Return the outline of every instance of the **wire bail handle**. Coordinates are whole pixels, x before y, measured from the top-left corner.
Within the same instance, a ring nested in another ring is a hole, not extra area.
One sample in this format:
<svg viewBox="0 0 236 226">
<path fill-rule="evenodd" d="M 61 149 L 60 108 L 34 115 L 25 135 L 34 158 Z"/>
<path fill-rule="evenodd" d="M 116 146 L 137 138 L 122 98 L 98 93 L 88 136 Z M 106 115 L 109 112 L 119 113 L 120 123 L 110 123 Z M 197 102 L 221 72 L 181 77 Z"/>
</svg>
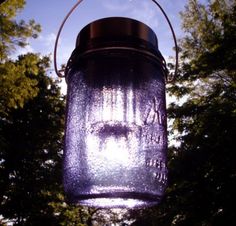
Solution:
<svg viewBox="0 0 236 226">
<path fill-rule="evenodd" d="M 57 63 L 57 50 L 59 38 L 63 28 L 67 20 L 73 12 L 80 4 L 84 0 L 78 0 L 77 2 L 71 9 L 65 17 L 62 23 L 61 24 L 56 37 L 54 48 L 54 68 L 57 75 L 61 78 L 65 78 L 65 73 L 64 75 L 65 70 L 64 69 L 60 70 L 58 70 Z M 159 3 L 155 0 L 151 0 L 161 11 L 165 18 L 168 23 L 170 29 L 173 37 L 175 47 L 175 51 L 176 55 L 175 56 L 176 60 L 175 63 L 175 67 L 174 76 L 173 73 L 170 79 L 168 79 L 168 75 L 167 77 L 167 81 L 169 82 L 172 82 L 175 78 L 177 76 L 178 64 L 178 48 L 176 36 L 174 30 L 170 21 L 167 15 L 164 10 Z"/>
</svg>

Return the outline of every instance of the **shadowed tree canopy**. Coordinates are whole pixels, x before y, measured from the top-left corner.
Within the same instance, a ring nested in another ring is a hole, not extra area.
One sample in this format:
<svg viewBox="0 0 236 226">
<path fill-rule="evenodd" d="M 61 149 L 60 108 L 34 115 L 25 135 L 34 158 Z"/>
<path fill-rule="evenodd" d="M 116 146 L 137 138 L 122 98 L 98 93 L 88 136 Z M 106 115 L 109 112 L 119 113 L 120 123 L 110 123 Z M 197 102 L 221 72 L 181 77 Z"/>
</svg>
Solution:
<svg viewBox="0 0 236 226">
<path fill-rule="evenodd" d="M 50 216 L 53 212 L 53 208 L 50 208 L 49 202 L 53 199 L 53 194 L 59 191 L 61 178 L 60 173 L 61 164 L 63 127 L 64 102 L 60 94 L 60 90 L 56 82 L 45 75 L 45 72 L 49 64 L 49 59 L 45 57 L 41 59 L 38 55 L 29 54 L 24 56 L 20 56 L 16 62 L 12 62 L 12 65 L 24 64 L 33 57 L 34 61 L 37 66 L 37 76 L 25 71 L 26 78 L 30 81 L 34 76 L 35 86 L 38 90 L 37 96 L 25 103 L 24 108 L 13 109 L 9 112 L 7 117 L 0 117 L 0 184 L 0 204 L 1 202 L 0 213 L 7 219 L 14 219 L 18 225 L 26 225 L 25 222 L 35 222 L 27 225 L 37 225 L 37 218 L 41 217 L 41 221 L 46 221 L 52 226 Z M 54 196 L 55 201 L 57 196 Z"/>
<path fill-rule="evenodd" d="M 6 115 L 0 116 L 0 214 L 3 218 L 3 222 L 11 222 L 15 225 L 28 226 L 40 226 L 44 224 L 49 226 L 62 225 L 72 226 L 76 225 L 80 226 L 91 225 L 94 220 L 98 221 L 97 217 L 98 215 L 97 211 L 67 204 L 63 194 L 62 183 L 62 173 L 61 169 L 62 165 L 64 120 L 65 102 L 64 98 L 61 94 L 58 82 L 47 76 L 46 72 L 49 66 L 49 57 L 41 57 L 30 53 L 20 57 L 15 61 L 11 61 L 12 67 L 19 64 L 24 65 L 32 59 L 38 72 L 29 72 L 26 70 L 24 75 L 27 79 L 35 81 L 35 89 L 37 89 L 37 95 L 31 98 L 20 108 L 11 108 Z M 20 87 L 24 91 L 25 87 Z M 99 216 L 99 221 L 103 218 Z M 1 222 L 0 225 L 5 225 Z"/>
<path fill-rule="evenodd" d="M 0 5 L 0 111 L 0 225 L 4 226 L 8 223 L 15 225 L 28 226 L 46 225 L 87 226 L 103 224 L 106 220 L 108 215 L 104 215 L 104 211 L 97 209 L 84 208 L 67 204 L 63 194 L 62 183 L 62 172 L 61 172 L 63 148 L 64 108 L 65 101 L 63 95 L 61 95 L 58 81 L 50 78 L 47 74 L 50 64 L 49 58 L 30 53 L 20 56 L 16 59 L 11 59 L 8 55 L 14 52 L 15 48 L 24 47 L 27 43 L 27 39 L 32 36 L 35 37 L 40 28 L 33 20 L 28 23 L 15 21 L 16 14 L 23 8 L 25 1 L 8 0 Z M 116 218 L 114 213 L 108 211 L 110 214 L 109 220 L 113 222 Z"/>
<path fill-rule="evenodd" d="M 169 117 L 174 120 L 171 133 L 174 129 L 179 134 L 175 137 L 178 142 L 178 146 L 169 148 L 169 187 L 165 198 L 159 207 L 140 211 L 138 218 L 137 211 L 131 212 L 129 217 L 136 219 L 132 226 L 142 226 L 147 225 L 152 226 L 168 226 L 172 225 L 183 226 L 234 226 L 236 209 L 234 204 L 236 185 L 236 154 L 235 150 L 236 118 L 236 6 L 236 0 L 208 0 L 205 6 L 196 0 L 189 0 L 185 10 L 181 13 L 185 37 L 180 40 L 181 56 L 181 64 L 178 77 L 174 83 L 168 85 L 168 92 L 179 100 L 172 103 L 168 109 Z"/>
<path fill-rule="evenodd" d="M 27 43 L 27 39 L 31 37 L 35 38 L 41 27 L 32 20 L 27 23 L 23 21 L 16 21 L 15 17 L 19 11 L 23 9 L 26 1 L 20 0 L 8 0 L 1 3 L 0 8 L 0 225 L 6 225 L 6 222 L 11 222 L 15 225 L 81 225 L 81 216 L 85 219 L 91 217 L 89 213 L 83 212 L 82 216 L 78 215 L 79 208 L 67 205 L 64 199 L 61 183 L 61 169 L 62 149 L 64 118 L 64 98 L 60 93 L 59 83 L 46 75 L 50 64 L 49 58 L 30 53 L 19 57 L 15 60 L 10 58 L 10 54 L 14 52 L 17 48 L 24 47 Z"/>
</svg>

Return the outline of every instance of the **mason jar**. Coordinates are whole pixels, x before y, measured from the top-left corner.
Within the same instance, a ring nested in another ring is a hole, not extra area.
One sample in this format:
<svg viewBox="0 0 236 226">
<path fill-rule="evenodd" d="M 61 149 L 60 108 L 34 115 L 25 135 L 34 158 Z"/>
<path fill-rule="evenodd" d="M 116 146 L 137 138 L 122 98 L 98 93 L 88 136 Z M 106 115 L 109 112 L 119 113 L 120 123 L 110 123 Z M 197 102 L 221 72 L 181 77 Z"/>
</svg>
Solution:
<svg viewBox="0 0 236 226">
<path fill-rule="evenodd" d="M 166 116 L 165 85 L 166 70 L 164 60 L 158 49 L 158 43 L 156 35 L 147 25 L 133 19 L 116 17 L 102 19 L 91 23 L 82 29 L 78 36 L 75 49 L 66 67 L 66 78 L 68 86 L 64 159 L 64 186 L 67 197 L 71 202 L 94 207 L 138 207 L 157 205 L 163 196 L 167 183 L 167 139 Z"/>
</svg>

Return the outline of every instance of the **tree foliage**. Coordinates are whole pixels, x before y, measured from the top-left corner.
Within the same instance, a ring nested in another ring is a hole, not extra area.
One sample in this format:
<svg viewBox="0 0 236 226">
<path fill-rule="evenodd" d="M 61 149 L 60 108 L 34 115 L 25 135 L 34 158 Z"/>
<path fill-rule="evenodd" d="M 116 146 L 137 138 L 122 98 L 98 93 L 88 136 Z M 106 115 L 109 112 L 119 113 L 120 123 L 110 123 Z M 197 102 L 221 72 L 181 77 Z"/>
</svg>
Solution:
<svg viewBox="0 0 236 226">
<path fill-rule="evenodd" d="M 234 139 L 236 132 L 236 9 L 236 0 L 213 0 L 204 5 L 195 0 L 189 0 L 184 12 L 181 13 L 183 22 L 183 29 L 186 35 L 180 42 L 181 52 L 181 64 L 176 82 L 167 86 L 169 93 L 175 96 L 179 101 L 172 103 L 168 109 L 169 115 L 174 121 L 172 130 L 178 132 L 176 138 L 179 145 L 169 148 L 169 187 L 165 198 L 159 207 L 146 210 L 130 212 L 129 218 L 137 219 L 132 225 L 138 226 L 151 225 L 165 226 L 169 225 L 188 226 L 231 226 L 235 225 L 235 209 L 234 201 L 236 186 L 236 157 L 234 145 Z"/>
<path fill-rule="evenodd" d="M 44 64 L 49 62 L 38 62 L 38 56 L 33 54 L 29 54 L 24 57 L 19 57 L 19 59 L 15 61 L 9 60 L 3 63 L 0 63 L 0 97 L 1 95 L 0 102 L 0 114 L 2 117 L 7 115 L 12 109 L 22 108 L 26 102 L 30 99 L 34 98 L 37 94 L 39 90 L 37 77 L 40 69 L 43 67 L 39 64 Z"/>
<path fill-rule="evenodd" d="M 15 60 L 11 59 L 8 54 L 15 50 L 16 46 L 25 46 L 27 43 L 27 38 L 31 36 L 35 37 L 36 34 L 39 30 L 39 26 L 32 21 L 27 24 L 24 22 L 17 23 L 14 19 L 16 15 L 23 7 L 25 2 L 21 1 L 8 0 L 0 5 L 0 38 L 2 41 L 0 44 L 0 53 L 1 57 L 0 62 L 0 225 L 7 225 L 9 222 L 14 225 L 31 226 L 44 225 L 90 226 L 94 224 L 98 225 L 105 220 L 103 211 L 98 209 L 84 208 L 67 204 L 63 193 L 62 184 L 62 172 L 61 172 L 63 148 L 63 135 L 65 103 L 64 97 L 60 92 L 59 82 L 46 75 L 50 65 L 50 58 L 30 53 L 20 56 Z"/>
<path fill-rule="evenodd" d="M 0 212 L 6 219 L 15 219 L 19 225 L 26 225 L 22 222 L 36 222 L 29 225 L 37 225 L 37 218 L 43 219 L 51 225 L 48 217 L 53 210 L 48 204 L 49 200 L 53 197 L 48 197 L 48 194 L 53 194 L 60 186 L 60 168 L 62 151 L 62 147 L 64 103 L 63 99 L 60 96 L 60 91 L 58 85 L 51 79 L 45 75 L 45 70 L 48 65 L 48 59 L 39 57 L 34 54 L 34 59 L 37 63 L 38 67 L 38 72 L 34 79 L 38 90 L 38 94 L 26 103 L 23 108 L 13 109 L 9 112 L 7 117 L 0 117 L 1 123 L 0 133 L 1 137 L 0 164 L 0 183 L 1 205 Z M 32 54 L 21 56 L 14 64 L 20 64 L 25 65 L 32 59 Z M 26 78 L 30 80 L 33 75 L 25 71 Z M 21 87 L 22 91 L 25 88 Z"/>
<path fill-rule="evenodd" d="M 27 38 L 31 37 L 36 38 L 41 29 L 40 25 L 36 24 L 34 20 L 30 20 L 27 24 L 24 20 L 16 21 L 15 16 L 24 8 L 25 2 L 25 0 L 7 0 L 9 1 L 4 1 L 0 6 L 0 63 L 5 61 L 9 56 L 15 49 L 16 46 L 25 47 L 27 44 Z"/>
<path fill-rule="evenodd" d="M 35 89 L 37 89 L 37 94 L 24 103 L 23 107 L 10 109 L 7 115 L 0 116 L 0 215 L 4 217 L 3 222 L 11 222 L 15 225 L 29 226 L 30 225 L 35 226 L 44 224 L 49 226 L 60 225 L 71 225 L 81 226 L 90 225 L 95 219 L 94 210 L 88 209 L 67 204 L 63 193 L 62 182 L 62 173 L 61 168 L 62 164 L 64 119 L 65 106 L 65 102 L 64 98 L 61 94 L 58 82 L 47 76 L 46 72 L 49 65 L 49 58 L 35 55 L 30 53 L 20 57 L 15 61 L 11 61 L 12 67 L 19 64 L 26 68 L 30 61 L 33 64 L 36 70 L 31 72 L 26 70 L 24 75 L 27 79 L 35 81 Z M 26 88 L 22 87 L 23 93 Z"/>
<path fill-rule="evenodd" d="M 15 18 L 18 12 L 24 8 L 25 1 L 21 0 L 10 0 L 1 2 L 0 9 L 0 118 L 0 225 L 6 225 L 7 220 L 17 225 L 79 225 L 80 221 L 77 207 L 69 206 L 66 204 L 61 183 L 61 168 L 64 114 L 64 98 L 60 93 L 58 82 L 47 76 L 47 71 L 50 63 L 48 57 L 42 57 L 38 55 L 29 53 L 14 60 L 9 57 L 12 52 L 17 48 L 26 46 L 28 37 L 36 37 L 41 28 L 32 20 L 27 23 L 23 21 L 18 22 Z"/>
<path fill-rule="evenodd" d="M 16 62 L 13 62 L 9 57 L 14 51 L 17 46 L 23 47 L 27 45 L 27 40 L 30 36 L 36 38 L 38 33 L 41 29 L 39 25 L 32 20 L 27 23 L 22 20 L 18 22 L 15 18 L 19 11 L 23 9 L 25 2 L 24 0 L 9 0 L 0 4 L 0 98 L 0 115 L 7 115 L 9 111 L 13 108 L 23 107 L 24 103 L 28 100 L 36 96 L 38 91 L 37 86 L 36 88 L 37 82 L 35 78 L 38 72 L 37 57 L 33 55 L 26 57 L 28 58 L 20 59 Z"/>
<path fill-rule="evenodd" d="M 188 99 L 183 105 L 173 104 L 169 111 L 170 116 L 174 118 L 174 129 L 178 130 L 180 134 L 178 138 L 181 143 L 180 147 L 174 150 L 173 170 L 178 169 L 173 175 L 174 194 L 180 201 L 178 207 L 176 225 L 234 225 L 234 214 L 235 210 L 232 200 L 236 186 L 236 179 L 235 174 L 236 170 L 234 144 L 234 137 L 236 133 L 236 67 L 235 63 L 236 55 L 236 0 L 213 1 L 209 1 L 207 6 L 200 4 L 195 0 L 191 0 L 182 15 L 183 19 L 183 28 L 188 35 L 181 41 L 183 62 L 182 71 L 176 85 L 171 86 L 170 91 L 179 96 L 188 95 Z M 184 93 L 180 92 L 184 86 L 188 92 Z"/>
</svg>

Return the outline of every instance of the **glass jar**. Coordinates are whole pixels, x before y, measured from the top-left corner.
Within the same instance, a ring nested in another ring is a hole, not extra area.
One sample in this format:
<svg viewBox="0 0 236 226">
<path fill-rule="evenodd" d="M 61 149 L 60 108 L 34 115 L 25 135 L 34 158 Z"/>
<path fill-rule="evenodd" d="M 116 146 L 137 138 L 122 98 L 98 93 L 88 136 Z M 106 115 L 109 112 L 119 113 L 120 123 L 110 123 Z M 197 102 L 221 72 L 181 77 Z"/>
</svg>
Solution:
<svg viewBox="0 0 236 226">
<path fill-rule="evenodd" d="M 163 196 L 167 183 L 167 170 L 166 163 L 167 141 L 165 92 L 165 69 L 162 56 L 158 50 L 157 38 L 153 31 L 141 22 L 126 18 L 106 18 L 94 22 L 86 26 L 78 36 L 76 48 L 68 63 L 66 75 L 68 86 L 66 126 L 64 161 L 64 185 L 67 196 L 73 203 L 97 207 L 139 207 L 157 205 Z"/>
</svg>

